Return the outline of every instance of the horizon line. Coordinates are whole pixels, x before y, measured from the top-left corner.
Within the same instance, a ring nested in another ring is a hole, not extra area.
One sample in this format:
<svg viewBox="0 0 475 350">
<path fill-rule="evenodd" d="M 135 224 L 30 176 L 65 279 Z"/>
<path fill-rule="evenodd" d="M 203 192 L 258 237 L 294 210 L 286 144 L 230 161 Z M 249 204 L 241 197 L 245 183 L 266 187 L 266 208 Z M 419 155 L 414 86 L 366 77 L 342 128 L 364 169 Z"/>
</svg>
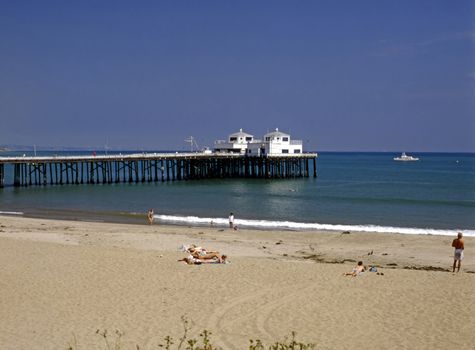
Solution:
<svg viewBox="0 0 475 350">
<path fill-rule="evenodd" d="M 57 146 L 39 146 L 13 145 L 0 145 L 0 152 L 9 152 L 32 151 L 42 151 L 40 152 L 49 151 L 74 151 L 78 152 L 83 151 L 100 153 L 115 152 L 176 152 L 185 151 L 185 147 L 182 149 L 161 149 L 137 147 L 138 148 L 128 148 L 110 147 L 106 149 L 104 147 L 82 146 L 84 147 L 64 146 L 61 147 Z M 465 150 L 448 151 L 434 150 L 429 151 L 411 150 L 407 150 L 403 151 L 399 150 L 333 150 L 325 149 L 320 151 L 314 150 L 304 152 L 313 153 L 399 153 L 403 152 L 410 153 L 459 153 L 474 154 L 475 150 L 471 151 Z"/>
</svg>

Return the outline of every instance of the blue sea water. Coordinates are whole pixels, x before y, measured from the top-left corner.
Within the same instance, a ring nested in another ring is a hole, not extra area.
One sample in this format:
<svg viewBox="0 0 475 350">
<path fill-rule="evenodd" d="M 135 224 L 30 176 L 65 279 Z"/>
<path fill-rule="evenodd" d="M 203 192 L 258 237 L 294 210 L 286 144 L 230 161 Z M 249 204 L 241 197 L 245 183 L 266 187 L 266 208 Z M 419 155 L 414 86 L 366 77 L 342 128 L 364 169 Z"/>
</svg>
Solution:
<svg viewBox="0 0 475 350">
<path fill-rule="evenodd" d="M 280 180 L 248 179 L 233 179 L 102 185 L 72 185 L 19 188 L 8 186 L 0 190 L 0 211 L 20 212 L 26 215 L 30 212 L 56 213 L 66 211 L 81 213 L 136 213 L 142 215 L 150 208 L 154 208 L 158 221 L 181 224 L 207 224 L 226 225 L 228 212 L 234 212 L 237 225 L 266 228 L 356 230 L 432 234 L 453 234 L 453 230 L 462 230 L 467 235 L 475 235 L 475 154 L 457 153 L 422 153 L 410 154 L 421 158 L 418 162 L 394 162 L 395 153 L 337 153 L 325 152 L 319 154 L 317 162 L 317 178 L 284 179 Z"/>
</svg>

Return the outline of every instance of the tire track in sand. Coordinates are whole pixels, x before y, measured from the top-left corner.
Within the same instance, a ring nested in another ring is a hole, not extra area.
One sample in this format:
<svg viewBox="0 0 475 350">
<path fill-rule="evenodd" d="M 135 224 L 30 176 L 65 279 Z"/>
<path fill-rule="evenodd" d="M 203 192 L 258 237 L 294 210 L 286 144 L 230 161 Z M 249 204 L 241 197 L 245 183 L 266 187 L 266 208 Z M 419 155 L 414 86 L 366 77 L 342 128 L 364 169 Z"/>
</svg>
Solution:
<svg viewBox="0 0 475 350">
<path fill-rule="evenodd" d="M 251 291 L 248 294 L 234 298 L 218 308 L 209 316 L 208 321 L 207 328 L 213 332 L 215 342 L 224 349 L 239 349 L 225 334 L 230 332 L 224 329 L 238 326 L 241 321 L 246 320 L 246 325 L 254 325 L 257 334 L 247 334 L 252 337 L 263 337 L 272 338 L 273 335 L 269 329 L 269 320 L 272 318 L 273 312 L 279 310 L 281 306 L 306 294 L 306 290 L 314 288 L 313 284 L 306 282 L 299 285 L 294 284 L 284 288 L 280 286 L 273 286 L 257 291 Z M 252 304 L 257 305 L 250 311 L 243 313 L 241 309 L 245 308 L 246 303 L 250 309 Z M 239 309 L 235 313 L 240 312 L 242 316 L 233 317 L 230 321 L 230 315 L 232 315 L 234 309 Z"/>
</svg>

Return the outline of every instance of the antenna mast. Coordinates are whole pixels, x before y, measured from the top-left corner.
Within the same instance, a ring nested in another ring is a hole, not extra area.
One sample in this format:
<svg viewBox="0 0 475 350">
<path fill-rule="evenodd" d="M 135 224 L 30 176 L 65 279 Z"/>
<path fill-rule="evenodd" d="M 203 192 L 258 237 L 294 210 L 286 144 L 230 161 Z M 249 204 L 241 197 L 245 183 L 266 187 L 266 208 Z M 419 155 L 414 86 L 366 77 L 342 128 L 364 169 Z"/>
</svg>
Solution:
<svg viewBox="0 0 475 350">
<path fill-rule="evenodd" d="M 193 152 L 193 148 L 196 147 L 197 152 L 199 149 L 199 147 L 197 143 L 195 138 L 192 136 L 191 136 L 183 141 L 186 141 L 184 142 L 190 143 L 190 151 Z"/>
</svg>

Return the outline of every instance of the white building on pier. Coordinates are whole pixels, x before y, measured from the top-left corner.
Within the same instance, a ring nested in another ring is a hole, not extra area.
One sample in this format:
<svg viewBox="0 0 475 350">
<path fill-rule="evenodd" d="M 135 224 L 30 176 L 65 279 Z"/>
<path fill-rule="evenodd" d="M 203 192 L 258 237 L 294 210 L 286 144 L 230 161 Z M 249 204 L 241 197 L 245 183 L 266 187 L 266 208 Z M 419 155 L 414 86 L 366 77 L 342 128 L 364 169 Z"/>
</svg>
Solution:
<svg viewBox="0 0 475 350">
<path fill-rule="evenodd" d="M 254 139 L 253 135 L 246 133 L 241 129 L 237 132 L 229 135 L 227 140 L 216 140 L 214 148 L 215 152 L 247 154 L 253 156 L 273 155 L 292 154 L 301 154 L 303 151 L 303 142 L 300 140 L 292 140 L 289 134 L 279 131 L 277 127 L 275 131 L 265 134 L 262 140 L 258 139 Z"/>
<path fill-rule="evenodd" d="M 239 153 L 243 154 L 246 153 L 249 144 L 255 141 L 253 135 L 243 132 L 242 128 L 237 132 L 229 135 L 227 140 L 215 140 L 214 150 L 215 152 L 228 153 Z"/>
</svg>

